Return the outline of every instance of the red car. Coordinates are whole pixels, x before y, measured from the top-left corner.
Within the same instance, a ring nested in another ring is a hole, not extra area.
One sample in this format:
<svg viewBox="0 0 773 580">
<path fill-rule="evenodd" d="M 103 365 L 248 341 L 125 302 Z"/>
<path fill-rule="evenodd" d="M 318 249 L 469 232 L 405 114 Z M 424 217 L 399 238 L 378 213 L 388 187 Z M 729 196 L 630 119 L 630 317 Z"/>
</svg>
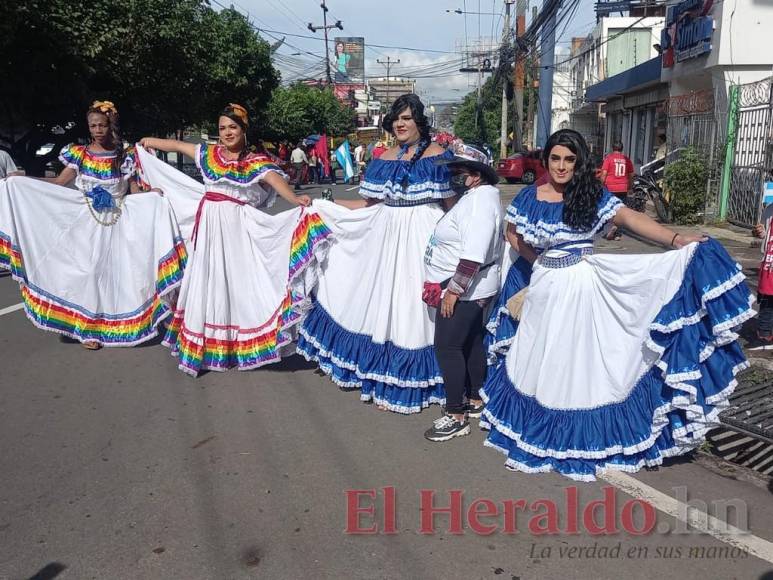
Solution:
<svg viewBox="0 0 773 580">
<path fill-rule="evenodd" d="M 497 174 L 509 183 L 514 183 L 519 182 L 526 184 L 532 184 L 546 173 L 546 169 L 543 167 L 541 159 L 542 150 L 535 150 L 533 151 L 523 152 L 517 153 L 499 161 L 496 170 Z"/>
</svg>

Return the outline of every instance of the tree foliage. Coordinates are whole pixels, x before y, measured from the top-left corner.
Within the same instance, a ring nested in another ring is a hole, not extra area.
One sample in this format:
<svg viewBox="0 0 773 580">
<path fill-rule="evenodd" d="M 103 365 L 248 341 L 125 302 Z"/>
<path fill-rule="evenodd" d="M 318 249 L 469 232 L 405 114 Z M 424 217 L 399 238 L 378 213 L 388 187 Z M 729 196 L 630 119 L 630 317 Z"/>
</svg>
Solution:
<svg viewBox="0 0 773 580">
<path fill-rule="evenodd" d="M 311 134 L 326 132 L 331 135 L 340 136 L 352 131 L 354 127 L 354 112 L 338 100 L 330 89 L 321 89 L 300 83 L 288 87 L 275 90 L 268 107 L 268 123 L 263 133 L 269 138 L 285 138 L 296 141 Z"/>
<path fill-rule="evenodd" d="M 672 219 L 675 223 L 687 225 L 701 223 L 705 209 L 709 172 L 705 157 L 696 148 L 689 147 L 680 153 L 679 159 L 667 165 L 665 171 L 665 185 L 670 195 L 670 210 Z"/>
<path fill-rule="evenodd" d="M 481 109 L 477 107 L 478 98 L 476 90 L 466 95 L 463 100 L 456 117 L 454 125 L 454 133 L 466 142 L 474 142 L 492 145 L 498 142 L 500 131 L 501 116 L 502 82 L 494 83 L 494 76 L 490 76 L 484 83 L 481 90 Z"/>
<path fill-rule="evenodd" d="M 248 108 L 259 125 L 279 76 L 270 63 L 268 44 L 259 38 L 245 18 L 232 9 L 215 12 L 206 0 L 90 0 L 87 4 L 66 0 L 29 0 L 20 3 L 6 2 L 0 8 L 0 122 L 0 137 L 13 144 L 13 152 L 32 174 L 48 159 L 36 159 L 33 154 L 41 144 L 54 141 L 55 147 L 49 157 L 57 154 L 60 145 L 86 134 L 84 112 L 93 99 L 109 99 L 117 104 L 127 137 L 134 138 L 151 133 L 163 135 L 192 125 L 215 125 L 218 113 L 228 102 L 238 102 Z"/>
</svg>

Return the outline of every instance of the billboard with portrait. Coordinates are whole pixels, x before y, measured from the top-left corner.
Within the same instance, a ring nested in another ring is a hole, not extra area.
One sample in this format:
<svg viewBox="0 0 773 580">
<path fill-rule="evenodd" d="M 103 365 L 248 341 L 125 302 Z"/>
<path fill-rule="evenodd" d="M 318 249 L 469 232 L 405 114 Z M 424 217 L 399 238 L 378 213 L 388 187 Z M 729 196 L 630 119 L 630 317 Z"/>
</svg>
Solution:
<svg viewBox="0 0 773 580">
<path fill-rule="evenodd" d="M 364 37 L 336 37 L 334 41 L 333 53 L 331 59 L 331 67 L 333 74 L 334 83 L 361 84 L 365 82 L 364 57 Z"/>
</svg>

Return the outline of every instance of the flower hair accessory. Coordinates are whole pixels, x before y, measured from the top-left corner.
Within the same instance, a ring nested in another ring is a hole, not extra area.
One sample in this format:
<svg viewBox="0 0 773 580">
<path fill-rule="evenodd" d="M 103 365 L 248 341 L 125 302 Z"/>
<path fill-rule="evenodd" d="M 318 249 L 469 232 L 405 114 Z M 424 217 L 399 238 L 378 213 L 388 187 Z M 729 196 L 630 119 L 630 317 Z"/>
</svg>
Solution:
<svg viewBox="0 0 773 580">
<path fill-rule="evenodd" d="M 99 111 L 105 114 L 117 114 L 117 110 L 113 102 L 109 101 L 101 101 L 97 100 L 92 103 L 91 108 Z"/>
<path fill-rule="evenodd" d="M 229 108 L 231 108 L 233 113 L 241 119 L 245 125 L 249 125 L 249 118 L 247 110 L 242 106 L 238 104 L 233 103 L 229 103 Z"/>
</svg>

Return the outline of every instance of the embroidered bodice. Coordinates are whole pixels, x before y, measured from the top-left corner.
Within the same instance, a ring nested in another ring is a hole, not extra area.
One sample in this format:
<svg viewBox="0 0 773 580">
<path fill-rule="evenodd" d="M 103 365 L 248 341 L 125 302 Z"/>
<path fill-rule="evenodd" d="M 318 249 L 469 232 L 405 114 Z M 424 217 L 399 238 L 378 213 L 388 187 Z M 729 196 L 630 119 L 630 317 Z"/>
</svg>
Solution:
<svg viewBox="0 0 773 580">
<path fill-rule="evenodd" d="M 244 201 L 257 207 L 268 207 L 273 205 L 277 195 L 275 190 L 266 184 L 260 182 L 272 171 L 276 172 L 287 180 L 287 176 L 275 162 L 269 156 L 258 154 L 250 154 L 241 160 L 226 160 L 222 154 L 222 146 L 201 144 L 197 146 L 195 162 L 201 173 L 207 191 L 218 192 Z"/>
<path fill-rule="evenodd" d="M 134 148 L 127 148 L 124 159 L 120 167 L 116 170 L 113 163 L 116 156 L 114 152 L 93 152 L 85 145 L 69 144 L 61 150 L 59 158 L 63 165 L 76 171 L 75 187 L 85 194 L 90 192 L 99 185 L 115 197 L 121 196 L 127 192 L 129 181 L 135 177 L 136 173 L 135 152 Z"/>
<path fill-rule="evenodd" d="M 434 162 L 439 159 L 449 159 L 454 156 L 449 150 L 439 155 L 420 158 L 412 166 L 408 157 L 392 160 L 373 159 L 368 165 L 363 181 L 360 185 L 359 194 L 364 197 L 383 200 L 392 205 L 415 205 L 434 202 L 456 195 L 450 187 L 450 173 L 447 165 L 438 165 Z"/>
<path fill-rule="evenodd" d="M 521 235 L 528 244 L 537 249 L 544 249 L 568 242 L 580 242 L 592 239 L 617 212 L 624 205 L 619 199 L 611 194 L 605 188 L 598 203 L 595 221 L 591 229 L 587 231 L 583 231 L 572 228 L 563 222 L 564 201 L 550 202 L 537 199 L 537 186 L 531 186 L 521 191 L 511 203 L 507 209 L 505 220 L 515 225 L 517 233 Z"/>
</svg>

